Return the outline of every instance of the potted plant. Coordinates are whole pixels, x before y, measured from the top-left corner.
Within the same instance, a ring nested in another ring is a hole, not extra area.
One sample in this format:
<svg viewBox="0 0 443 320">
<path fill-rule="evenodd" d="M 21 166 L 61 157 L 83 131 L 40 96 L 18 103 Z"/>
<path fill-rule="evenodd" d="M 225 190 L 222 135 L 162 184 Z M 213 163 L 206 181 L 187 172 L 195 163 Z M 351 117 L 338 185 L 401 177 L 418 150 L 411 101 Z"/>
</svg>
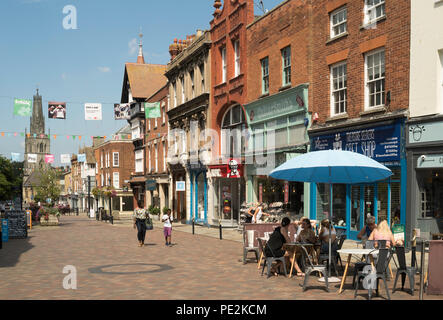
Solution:
<svg viewBox="0 0 443 320">
<path fill-rule="evenodd" d="M 57 207 L 43 207 L 40 211 L 41 218 L 40 219 L 40 224 L 43 226 L 58 226 L 59 224 L 59 220 L 60 212 Z"/>
</svg>

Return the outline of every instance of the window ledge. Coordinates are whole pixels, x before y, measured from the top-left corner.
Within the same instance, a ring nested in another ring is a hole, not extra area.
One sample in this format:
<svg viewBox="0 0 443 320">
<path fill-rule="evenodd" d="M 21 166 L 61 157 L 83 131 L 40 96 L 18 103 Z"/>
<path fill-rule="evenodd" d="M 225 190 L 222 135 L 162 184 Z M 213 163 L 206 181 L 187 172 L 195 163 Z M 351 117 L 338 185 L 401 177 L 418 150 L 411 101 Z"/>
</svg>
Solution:
<svg viewBox="0 0 443 320">
<path fill-rule="evenodd" d="M 342 113 L 344 114 L 335 115 L 330 117 L 325 120 L 327 122 L 332 122 L 342 120 L 347 120 L 349 117 L 350 116 L 346 113 Z"/>
<path fill-rule="evenodd" d="M 269 92 L 267 93 L 265 93 L 260 96 L 259 95 L 259 99 L 267 97 L 270 95 Z"/>
<path fill-rule="evenodd" d="M 386 112 L 387 110 L 388 109 L 384 106 L 381 106 L 377 107 L 371 107 L 371 108 L 360 113 L 359 115 L 362 116 L 373 115 L 371 114 Z"/>
<path fill-rule="evenodd" d="M 383 21 L 387 19 L 386 15 L 384 15 L 374 20 L 360 26 L 360 30 L 368 29 L 372 29 L 374 24 L 378 24 L 376 23 Z"/>
<path fill-rule="evenodd" d="M 291 88 L 291 84 L 288 84 L 279 88 L 279 91 L 283 91 Z"/>
<path fill-rule="evenodd" d="M 350 34 L 347 31 L 344 33 L 329 39 L 330 40 L 326 41 L 326 45 L 327 44 L 331 43 L 337 40 L 348 36 Z"/>
</svg>

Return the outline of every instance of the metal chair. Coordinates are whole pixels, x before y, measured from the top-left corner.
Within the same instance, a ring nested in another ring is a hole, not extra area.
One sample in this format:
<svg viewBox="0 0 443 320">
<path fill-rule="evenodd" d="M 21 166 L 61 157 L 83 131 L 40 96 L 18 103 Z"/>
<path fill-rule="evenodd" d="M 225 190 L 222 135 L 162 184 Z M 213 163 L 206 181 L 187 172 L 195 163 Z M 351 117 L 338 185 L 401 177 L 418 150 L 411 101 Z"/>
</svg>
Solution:
<svg viewBox="0 0 443 320">
<path fill-rule="evenodd" d="M 255 247 L 254 244 L 255 234 L 255 230 L 247 230 L 247 231 L 243 233 L 244 240 L 243 255 L 243 264 L 246 264 L 246 260 L 248 252 L 254 252 L 256 257 L 257 262 L 259 262 L 259 255 L 260 257 L 259 247 Z"/>
<path fill-rule="evenodd" d="M 264 247 L 261 239 L 258 239 L 259 245 L 263 253 L 265 263 L 263 265 L 262 271 L 261 275 L 263 275 L 265 267 L 267 266 L 267 275 L 268 279 L 270 276 L 270 272 L 272 265 L 273 261 L 281 261 L 283 265 L 285 274 L 286 277 L 287 275 L 285 256 L 279 257 L 275 257 L 275 256 L 272 249 L 268 246 L 268 242 Z M 272 254 L 273 255 L 269 257 L 266 253 L 265 248 L 268 247 Z"/>
<path fill-rule="evenodd" d="M 306 266 L 305 273 L 305 277 L 303 285 L 303 292 L 307 290 L 306 289 L 309 279 L 310 275 L 314 272 L 318 272 L 322 274 L 324 276 L 326 287 L 327 292 L 331 292 L 329 291 L 328 280 L 328 273 L 327 266 L 325 265 L 314 265 L 311 258 L 308 253 L 305 247 L 301 245 L 302 251 L 304 258 L 303 260 L 308 261 L 308 265 Z"/>
<path fill-rule="evenodd" d="M 332 247 L 331 258 L 332 265 L 334 268 L 335 274 L 338 278 L 338 272 L 337 263 L 339 254 L 334 249 L 334 247 Z M 329 253 L 320 253 L 318 259 L 318 263 L 320 264 L 326 261 L 326 266 L 329 267 Z M 334 246 L 334 243 L 337 247 L 338 249 L 337 238 L 332 245 Z"/>
<path fill-rule="evenodd" d="M 384 249 L 379 249 L 378 260 L 376 266 L 376 272 L 374 275 L 376 283 L 376 295 L 378 296 L 379 291 L 378 287 L 380 278 L 384 283 L 388 300 L 390 300 L 389 290 L 387 284 L 386 273 L 388 258 L 389 249 Z M 354 298 L 356 298 L 358 290 L 360 279 L 364 278 L 368 275 L 360 271 L 357 276 L 357 281 L 355 284 L 355 289 Z M 369 301 L 372 296 L 372 289 L 370 286 L 368 289 Z"/>
<path fill-rule="evenodd" d="M 403 247 L 396 247 L 396 254 L 398 259 L 399 265 L 399 266 L 397 270 L 393 288 L 393 294 L 396 290 L 396 286 L 399 275 L 402 275 L 402 286 L 401 290 L 404 290 L 404 286 L 406 278 L 406 274 L 408 276 L 410 284 L 411 294 L 413 297 L 414 293 L 415 278 L 416 268 L 414 267 L 407 267 L 406 262 L 405 252 L 405 248 Z"/>
<path fill-rule="evenodd" d="M 355 280 L 359 272 L 361 272 L 364 268 L 366 266 L 371 264 L 369 260 L 369 256 L 366 256 L 366 261 L 363 261 L 355 263 L 354 268 L 353 282 L 352 282 L 354 287 L 355 283 Z M 366 249 L 375 249 L 375 240 L 367 240 L 364 245 L 365 250 Z M 378 240 L 378 242 L 380 246 L 380 248 L 386 248 L 386 241 L 384 240 Z M 377 260 L 377 257 L 374 255 L 373 257 L 376 264 Z"/>
<path fill-rule="evenodd" d="M 337 250 L 341 250 L 344 243 L 347 238 L 348 237 L 344 234 L 343 234 L 339 237 L 338 242 Z M 342 262 L 340 255 L 341 254 L 337 254 L 337 262 L 339 261 L 342 268 L 342 270 L 344 270 Z"/>
</svg>

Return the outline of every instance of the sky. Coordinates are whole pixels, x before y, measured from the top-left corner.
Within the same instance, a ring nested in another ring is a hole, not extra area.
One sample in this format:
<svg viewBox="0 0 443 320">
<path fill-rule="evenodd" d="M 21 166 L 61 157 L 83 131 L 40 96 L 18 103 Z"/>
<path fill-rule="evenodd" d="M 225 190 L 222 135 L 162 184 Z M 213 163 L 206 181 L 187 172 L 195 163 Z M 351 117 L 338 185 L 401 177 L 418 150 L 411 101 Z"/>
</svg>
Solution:
<svg viewBox="0 0 443 320">
<path fill-rule="evenodd" d="M 20 160 L 23 160 L 25 139 L 19 135 L 8 137 L 8 133 L 20 133 L 30 129 L 30 118 L 13 116 L 13 98 L 28 99 L 32 100 L 38 86 L 43 102 L 43 112 L 45 116 L 45 129 L 51 133 L 51 153 L 55 155 L 55 166 L 61 165 L 60 154 L 77 154 L 79 147 L 92 145 L 91 136 L 110 136 L 128 123 L 124 120 L 116 121 L 113 114 L 113 103 L 120 103 L 124 72 L 124 63 L 137 61 L 140 27 L 143 34 L 143 50 L 146 63 L 166 64 L 170 61 L 169 46 L 175 38 L 185 40 L 187 35 L 195 34 L 197 29 L 208 30 L 214 9 L 212 0 L 166 0 L 160 1 L 140 0 L 0 0 L 0 133 L 4 132 L 5 136 L 0 135 L 0 154 L 11 160 L 11 152 L 20 154 Z M 48 101 L 67 102 L 67 120 L 48 119 L 47 114 Z M 84 121 L 84 103 L 101 103 L 103 108 L 103 121 Z M 65 6 L 72 6 L 76 9 L 77 26 L 75 30 L 65 28 L 68 18 L 73 11 L 64 11 Z M 265 9 L 270 10 L 284 0 L 263 0 Z M 83 136 L 82 140 L 66 139 L 67 135 Z M 255 4 L 255 15 L 263 14 Z M 63 135 L 53 140 L 52 135 Z"/>
</svg>

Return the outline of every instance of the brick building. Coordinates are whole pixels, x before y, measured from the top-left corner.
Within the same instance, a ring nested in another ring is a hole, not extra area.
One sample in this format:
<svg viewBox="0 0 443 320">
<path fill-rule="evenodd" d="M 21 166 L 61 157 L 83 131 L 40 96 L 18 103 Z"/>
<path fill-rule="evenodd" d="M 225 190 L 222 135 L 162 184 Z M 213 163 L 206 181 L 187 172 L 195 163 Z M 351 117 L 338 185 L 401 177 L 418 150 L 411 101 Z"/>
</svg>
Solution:
<svg viewBox="0 0 443 320">
<path fill-rule="evenodd" d="M 246 202 L 263 202 L 274 207 L 275 203 L 285 204 L 287 211 L 294 215 L 302 215 L 309 210 L 307 198 L 309 189 L 302 183 L 277 180 L 269 177 L 271 171 L 296 155 L 306 153 L 309 145 L 308 128 L 309 122 L 308 105 L 310 75 L 309 71 L 310 53 L 309 41 L 310 33 L 309 6 L 305 5 L 305 1 L 285 1 L 257 19 L 246 27 L 247 43 L 247 103 L 244 107 L 246 112 L 246 122 L 250 133 L 246 150 Z"/>
<path fill-rule="evenodd" d="M 99 143 L 95 143 L 94 151 L 96 166 L 95 178 L 97 188 L 103 190 L 110 188 L 116 191 L 116 196 L 111 200 L 112 211 L 124 212 L 125 211 L 133 211 L 134 207 L 133 196 L 129 181 L 134 170 L 134 146 L 132 142 L 130 126 L 127 125 L 112 136 L 109 140 Z M 102 207 L 106 210 L 109 210 L 109 199 L 103 196 L 95 199 L 98 207 Z"/>
<path fill-rule="evenodd" d="M 145 135 L 146 151 L 146 207 L 153 205 L 161 209 L 169 206 L 169 172 L 167 164 L 168 140 L 168 100 L 169 86 L 165 85 L 150 97 L 147 100 L 148 103 L 158 103 L 160 108 L 160 118 L 146 119 Z"/>
<path fill-rule="evenodd" d="M 219 157 L 212 158 L 208 174 L 213 191 L 208 197 L 214 210 L 215 219 L 225 225 L 237 225 L 240 219 L 239 214 L 240 205 L 245 199 L 244 161 L 241 156 L 244 143 L 240 132 L 246 128 L 245 123 L 244 105 L 247 100 L 247 49 L 246 26 L 254 21 L 254 0 L 242 0 L 226 1 L 214 0 L 214 18 L 210 23 L 210 34 L 212 43 L 211 50 L 211 98 L 212 117 L 210 126 L 218 135 L 213 147 L 217 149 Z M 235 171 L 235 175 L 229 173 Z"/>
<path fill-rule="evenodd" d="M 308 41 L 312 57 L 311 65 L 310 90 L 312 97 L 310 107 L 313 117 L 313 124 L 309 131 L 312 151 L 331 149 L 341 149 L 361 153 L 389 167 L 394 174 L 389 180 L 364 186 L 336 185 L 332 196 L 334 205 L 334 225 L 347 231 L 348 238 L 354 239 L 363 226 L 368 215 L 375 216 L 378 221 L 385 219 L 391 224 L 397 214 L 402 224 L 406 223 L 406 183 L 405 122 L 408 115 L 409 99 L 410 19 L 410 1 L 333 0 L 335 1 L 311 1 L 308 5 L 311 34 Z M 321 184 L 311 184 L 311 197 L 310 218 L 320 220 L 327 216 L 330 196 L 328 186 Z"/>
</svg>

